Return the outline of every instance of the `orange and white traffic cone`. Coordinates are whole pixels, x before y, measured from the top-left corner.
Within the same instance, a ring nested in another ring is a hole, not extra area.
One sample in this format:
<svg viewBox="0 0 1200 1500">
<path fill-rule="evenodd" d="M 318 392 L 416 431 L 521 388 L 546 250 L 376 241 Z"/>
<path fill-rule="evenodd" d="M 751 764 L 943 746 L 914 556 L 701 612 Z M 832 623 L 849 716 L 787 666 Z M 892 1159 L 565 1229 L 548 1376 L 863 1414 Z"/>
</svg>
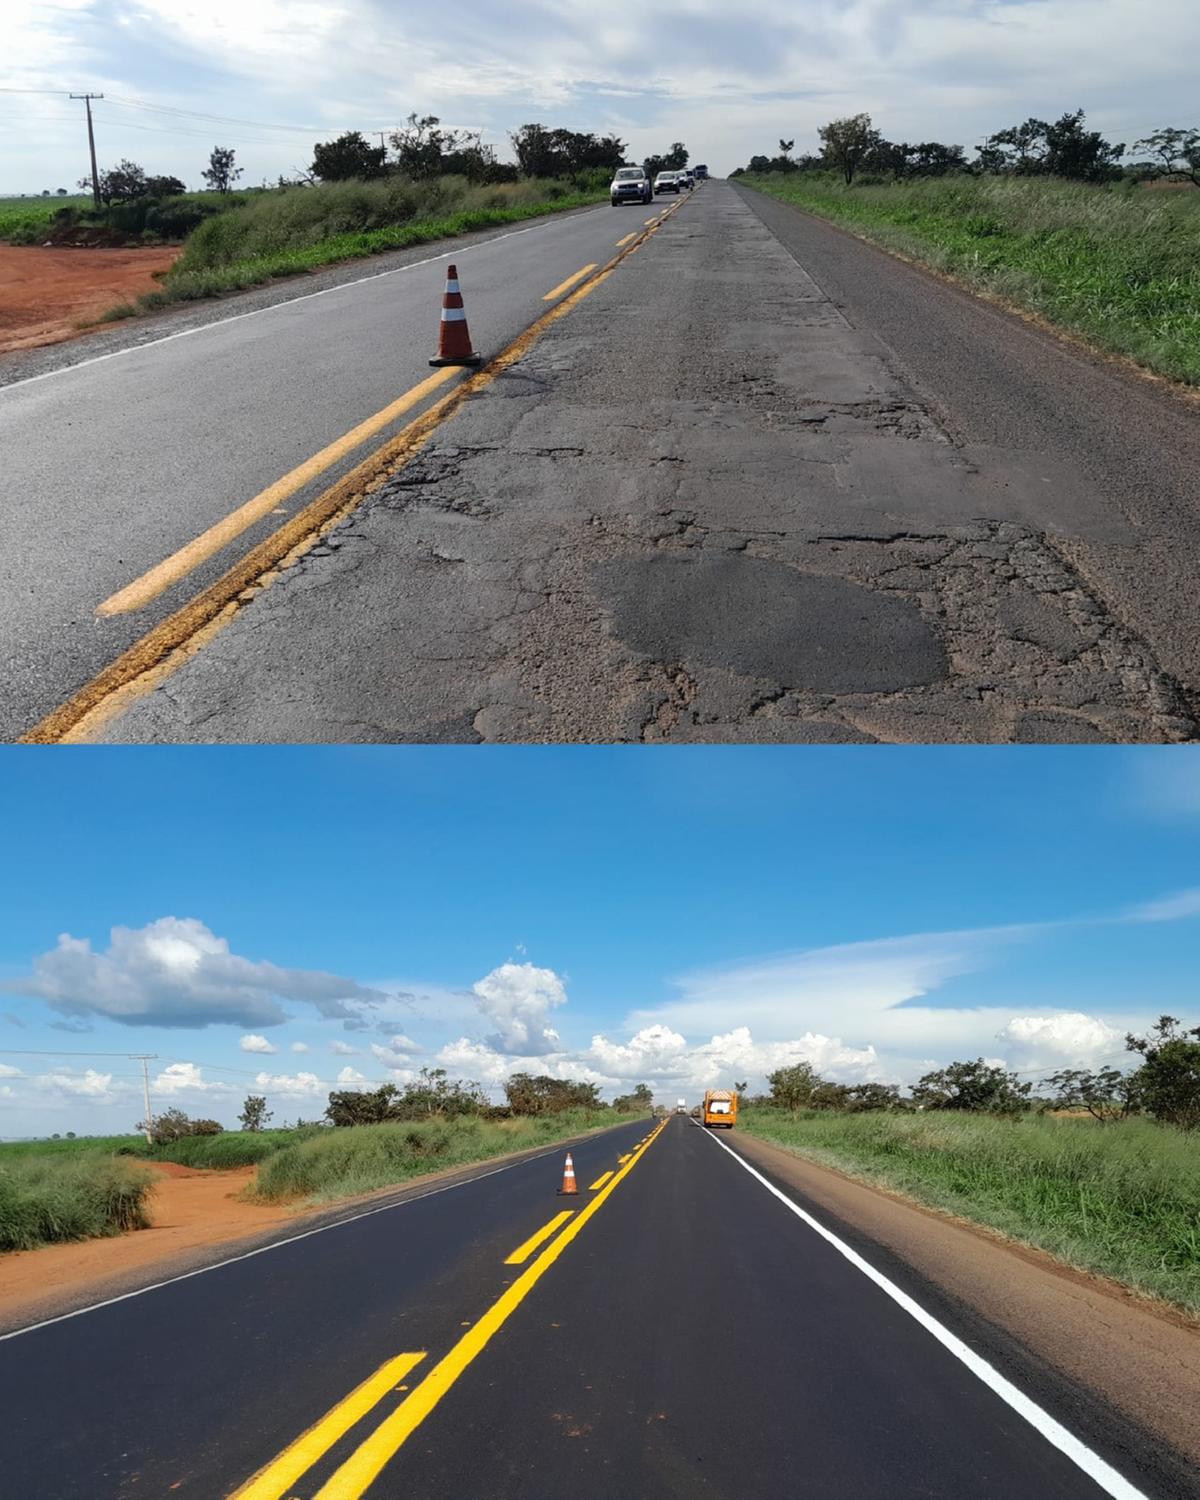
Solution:
<svg viewBox="0 0 1200 1500">
<path fill-rule="evenodd" d="M 472 350 L 471 343 L 456 266 L 452 264 L 447 267 L 447 278 L 444 291 L 440 325 L 438 353 L 428 362 L 433 366 L 462 365 L 476 366 L 482 362 L 482 357 Z"/>
<path fill-rule="evenodd" d="M 558 1195 L 576 1195 L 578 1190 L 571 1153 L 567 1153 L 564 1169 L 563 1182 Z"/>
</svg>

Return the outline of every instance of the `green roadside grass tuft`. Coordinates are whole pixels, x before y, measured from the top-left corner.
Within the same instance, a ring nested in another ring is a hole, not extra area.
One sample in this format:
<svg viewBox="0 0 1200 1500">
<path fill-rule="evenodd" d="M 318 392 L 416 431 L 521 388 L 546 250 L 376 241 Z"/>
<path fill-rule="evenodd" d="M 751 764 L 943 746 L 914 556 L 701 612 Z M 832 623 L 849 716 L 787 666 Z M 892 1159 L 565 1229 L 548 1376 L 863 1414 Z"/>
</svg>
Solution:
<svg viewBox="0 0 1200 1500">
<path fill-rule="evenodd" d="M 1072 331 L 1101 349 L 1130 358 L 1155 373 L 1192 385 L 1200 385 L 1200 191 L 1149 191 L 1137 184 L 1091 185 L 1052 179 L 959 176 L 894 183 L 844 184 L 824 173 L 743 175 L 739 183 L 843 225 L 869 239 Z"/>
<path fill-rule="evenodd" d="M 611 1111 L 576 1111 L 550 1116 L 491 1121 L 474 1118 L 393 1123 L 325 1131 L 274 1153 L 260 1165 L 257 1182 L 251 1194 L 258 1201 L 320 1203 L 398 1184 L 423 1173 L 485 1161 L 495 1156 L 549 1144 L 635 1118 L 615 1116 Z"/>
<path fill-rule="evenodd" d="M 796 1114 L 759 1108 L 743 1110 L 738 1123 L 747 1133 L 871 1183 L 896 1189 L 930 1206 L 956 1214 L 1048 1252 L 1075 1267 L 1114 1278 L 1137 1291 L 1200 1313 L 1200 1139 L 1141 1118 L 1101 1126 L 1095 1121 L 1030 1114 L 1011 1120 L 976 1115 L 806 1112 Z"/>
<path fill-rule="evenodd" d="M 108 310 L 99 321 L 113 321 L 161 309 L 175 303 L 206 299 L 342 263 L 584 207 L 603 201 L 608 192 L 589 185 L 582 189 L 548 180 L 474 188 L 457 179 L 441 179 L 427 185 L 399 182 L 335 184 L 264 195 L 205 221 L 188 238 L 182 255 L 154 291 Z"/>
<path fill-rule="evenodd" d="M 0 1160 L 0 1251 L 25 1250 L 52 1243 L 112 1235 L 148 1226 L 147 1205 L 153 1186 L 150 1176 L 131 1163 L 99 1152 L 45 1154 L 6 1152 Z"/>
</svg>

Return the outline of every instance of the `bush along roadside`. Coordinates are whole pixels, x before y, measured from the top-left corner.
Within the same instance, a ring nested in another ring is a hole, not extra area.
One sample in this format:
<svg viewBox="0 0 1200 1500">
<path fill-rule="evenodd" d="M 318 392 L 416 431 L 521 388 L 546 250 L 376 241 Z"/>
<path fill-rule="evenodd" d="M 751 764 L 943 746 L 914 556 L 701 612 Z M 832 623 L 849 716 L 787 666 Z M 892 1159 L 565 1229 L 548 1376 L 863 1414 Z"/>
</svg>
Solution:
<svg viewBox="0 0 1200 1500">
<path fill-rule="evenodd" d="M 1110 1124 L 1030 1113 L 1008 1118 L 951 1111 L 842 1113 L 826 1110 L 790 1111 L 761 1106 L 744 1109 L 738 1124 L 750 1134 L 865 1181 L 896 1189 L 926 1204 L 975 1221 L 1052 1254 L 1075 1267 L 1109 1276 L 1133 1289 L 1200 1313 L 1200 1156 L 1195 1135 L 1141 1117 Z"/>
<path fill-rule="evenodd" d="M 958 175 L 939 178 L 846 185 L 824 171 L 742 175 L 738 182 L 852 229 L 860 235 L 1081 335 L 1100 349 L 1129 357 L 1153 372 L 1200 387 L 1200 192 L 1152 192 L 1134 183 L 1098 185 L 1056 179 Z"/>
<path fill-rule="evenodd" d="M 156 311 L 176 303 L 211 298 L 344 262 L 588 206 L 602 200 L 602 193 L 573 191 L 556 184 L 562 190 L 555 196 L 469 207 L 375 228 L 351 229 L 313 239 L 299 232 L 300 243 L 276 249 L 257 249 L 241 258 L 227 259 L 204 253 L 227 229 L 220 216 L 207 221 L 186 244 L 184 254 L 162 281 L 161 288 L 108 310 L 99 321 L 112 321 Z M 270 236 L 247 235 L 244 242 L 251 247 L 270 243 Z M 490 196 L 496 200 L 505 197 L 501 189 L 493 189 Z M 320 189 L 307 190 L 315 196 Z"/>
<path fill-rule="evenodd" d="M 149 1226 L 147 1206 L 154 1185 L 149 1175 L 137 1166 L 95 1152 L 74 1157 L 22 1155 L 0 1160 L 0 1251 L 25 1250 L 52 1243 L 112 1235 Z"/>
</svg>

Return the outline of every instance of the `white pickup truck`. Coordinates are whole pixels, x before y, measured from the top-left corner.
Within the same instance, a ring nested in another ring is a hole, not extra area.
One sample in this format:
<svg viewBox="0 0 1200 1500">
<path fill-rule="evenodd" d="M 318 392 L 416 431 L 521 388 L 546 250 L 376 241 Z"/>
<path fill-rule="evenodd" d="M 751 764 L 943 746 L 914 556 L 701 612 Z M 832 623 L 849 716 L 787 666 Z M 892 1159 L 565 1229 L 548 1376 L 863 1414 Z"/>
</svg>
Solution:
<svg viewBox="0 0 1200 1500">
<path fill-rule="evenodd" d="M 612 205 L 617 206 L 625 202 L 651 203 L 653 199 L 653 189 L 650 181 L 641 167 L 623 167 L 618 169 L 610 185 L 610 194 Z"/>
</svg>

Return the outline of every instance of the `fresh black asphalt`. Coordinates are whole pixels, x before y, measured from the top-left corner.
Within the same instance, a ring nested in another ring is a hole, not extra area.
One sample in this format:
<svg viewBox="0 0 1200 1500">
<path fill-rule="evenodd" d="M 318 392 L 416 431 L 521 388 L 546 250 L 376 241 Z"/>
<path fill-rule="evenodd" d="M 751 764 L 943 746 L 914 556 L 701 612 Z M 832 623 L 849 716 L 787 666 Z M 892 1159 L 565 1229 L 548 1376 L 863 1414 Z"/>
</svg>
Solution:
<svg viewBox="0 0 1200 1500">
<path fill-rule="evenodd" d="M 674 1118 L 385 1469 L 368 1495 L 538 1500 L 542 1497 L 773 1496 L 1083 1500 L 1103 1492 L 881 1291 L 686 1118 Z M 413 1386 L 519 1274 L 503 1258 L 558 1211 L 561 1152 L 557 1152 L 0 1342 L 0 1489 L 25 1500 L 228 1495 L 389 1358 L 406 1351 L 429 1351 L 407 1382 Z M 1138 1434 L 1009 1350 L 1006 1373 L 1151 1497 L 1186 1494 L 1156 1472 Z M 585 1208 L 591 1182 L 647 1132 L 642 1121 L 590 1138 L 573 1148 Z M 306 1500 L 403 1396 L 388 1397 L 288 1493 Z M 936 1311 L 988 1358 L 988 1333 L 942 1307 Z"/>
</svg>

